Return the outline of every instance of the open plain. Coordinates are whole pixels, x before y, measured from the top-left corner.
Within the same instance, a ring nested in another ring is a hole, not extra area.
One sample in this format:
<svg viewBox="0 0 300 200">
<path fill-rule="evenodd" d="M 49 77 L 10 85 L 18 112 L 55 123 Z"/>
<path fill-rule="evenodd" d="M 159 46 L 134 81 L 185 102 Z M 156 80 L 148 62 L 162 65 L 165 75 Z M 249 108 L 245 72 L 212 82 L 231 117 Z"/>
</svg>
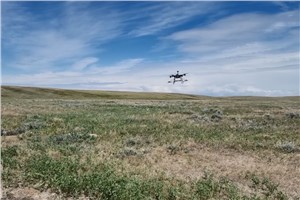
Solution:
<svg viewBox="0 0 300 200">
<path fill-rule="evenodd" d="M 177 94 L 66 90 L 2 86 L 1 91 L 1 174 L 4 199 L 177 199 L 300 199 L 300 102 L 298 97 L 213 97 Z"/>
</svg>

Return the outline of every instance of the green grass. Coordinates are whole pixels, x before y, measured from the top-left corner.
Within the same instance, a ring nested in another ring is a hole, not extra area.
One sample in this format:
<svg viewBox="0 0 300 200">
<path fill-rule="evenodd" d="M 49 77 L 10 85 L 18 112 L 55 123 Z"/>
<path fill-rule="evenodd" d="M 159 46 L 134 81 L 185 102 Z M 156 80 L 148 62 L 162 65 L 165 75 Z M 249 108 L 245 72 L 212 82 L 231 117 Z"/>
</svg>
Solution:
<svg viewBox="0 0 300 200">
<path fill-rule="evenodd" d="M 83 195 L 93 198 L 110 199 L 282 199 L 295 198 L 299 195 L 292 192 L 287 189 L 291 183 L 273 181 L 268 171 L 253 171 L 249 174 L 241 169 L 241 180 L 237 181 L 235 176 L 230 175 L 230 169 L 222 176 L 212 169 L 210 173 L 204 172 L 204 176 L 190 179 L 186 177 L 182 178 L 176 173 L 170 174 L 158 164 L 166 159 L 189 159 L 195 168 L 203 162 L 191 160 L 197 158 L 193 153 L 200 146 L 215 152 L 229 151 L 237 155 L 252 155 L 261 159 L 278 157 L 289 162 L 298 155 L 300 146 L 299 117 L 300 110 L 298 97 L 273 98 L 253 97 L 216 98 L 176 94 L 142 93 L 64 90 L 2 86 L 2 113 L 1 130 L 16 136 L 2 136 L 2 158 L 3 167 L 2 180 L 5 188 L 24 187 L 36 187 L 42 190 L 50 189 L 66 197 L 70 196 L 76 198 Z M 191 140 L 197 148 L 190 145 Z M 296 166 L 297 161 L 293 161 Z"/>
<path fill-rule="evenodd" d="M 282 191 L 278 190 L 278 186 L 266 179 L 261 180 L 254 175 L 245 178 L 253 181 L 253 187 L 257 190 L 263 190 L 261 197 L 254 195 L 242 195 L 235 184 L 225 178 L 217 180 L 210 174 L 206 173 L 203 178 L 189 183 L 188 186 L 185 182 L 178 181 L 174 183 L 174 181 L 163 177 L 148 179 L 121 174 L 117 174 L 114 167 L 106 164 L 90 165 L 80 163 L 79 158 L 75 159 L 71 159 L 66 157 L 60 160 L 56 160 L 44 154 L 37 154 L 29 157 L 22 167 L 25 173 L 21 179 L 26 186 L 31 185 L 38 185 L 39 189 L 43 189 L 52 188 L 52 190 L 63 193 L 65 197 L 72 196 L 76 198 L 83 194 L 90 197 L 104 199 L 157 199 L 248 199 L 287 199 L 287 197 Z M 4 180 L 11 178 L 7 169 L 4 173 Z M 88 172 L 85 168 L 89 168 Z"/>
</svg>

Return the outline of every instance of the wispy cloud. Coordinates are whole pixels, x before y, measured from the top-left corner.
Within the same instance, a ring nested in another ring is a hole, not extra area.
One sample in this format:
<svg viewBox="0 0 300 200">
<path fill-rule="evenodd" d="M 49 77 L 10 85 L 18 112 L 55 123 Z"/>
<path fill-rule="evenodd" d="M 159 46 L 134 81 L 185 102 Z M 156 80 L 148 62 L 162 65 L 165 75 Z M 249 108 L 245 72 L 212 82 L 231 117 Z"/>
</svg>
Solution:
<svg viewBox="0 0 300 200">
<path fill-rule="evenodd" d="M 144 61 L 143 60 L 142 58 L 135 58 L 133 59 L 129 59 L 123 60 L 117 63 L 112 66 L 97 66 L 95 65 L 90 68 L 89 71 L 93 73 L 100 73 L 106 76 L 107 75 L 118 74 L 130 71 L 132 71 L 134 67 L 135 67 Z M 124 74 L 124 76 L 128 75 L 129 74 Z"/>
<path fill-rule="evenodd" d="M 3 5 L 3 22 L 4 51 L 12 57 L 10 60 L 4 59 L 5 66 L 23 70 L 24 72 L 39 71 L 44 71 L 48 69 L 57 70 L 68 66 L 72 67 L 87 57 L 98 57 L 102 49 L 102 45 L 116 38 L 125 36 L 132 37 L 147 35 L 152 35 L 178 25 L 197 15 L 203 14 L 213 10 L 212 3 L 191 3 L 187 4 L 182 2 L 136 2 L 148 6 L 143 6 L 139 9 L 132 8 L 128 10 L 117 7 L 115 2 L 54 2 L 49 2 L 50 6 L 45 5 L 48 2 L 42 2 L 48 10 L 41 10 L 41 14 L 33 14 L 32 8 L 25 2 L 5 2 Z M 48 16 L 47 13 L 56 13 Z M 127 28 L 132 26 L 132 30 Z"/>
<path fill-rule="evenodd" d="M 139 58 L 133 59 L 129 59 L 121 61 L 113 65 L 107 66 L 99 66 L 98 59 L 90 57 L 92 58 L 85 58 L 76 63 L 72 68 L 61 71 L 55 72 L 51 70 L 43 72 L 31 74 L 9 75 L 4 75 L 3 78 L 6 84 L 15 84 L 19 85 L 26 84 L 24 85 L 44 86 L 48 85 L 55 86 L 59 86 L 63 85 L 67 86 L 76 85 L 79 87 L 81 87 L 94 84 L 94 87 L 105 86 L 119 85 L 126 82 L 132 78 L 133 68 L 144 60 Z"/>
<path fill-rule="evenodd" d="M 165 30 L 179 25 L 187 21 L 196 16 L 200 16 L 208 13 L 212 13 L 219 7 L 212 2 L 188 2 L 190 3 L 182 2 L 159 2 L 157 3 L 153 3 L 144 10 L 142 9 L 140 12 L 140 16 L 142 16 L 143 20 L 139 22 L 140 24 L 137 29 L 130 31 L 129 35 L 138 36 L 153 35 L 151 34 L 159 33 Z"/>
<path fill-rule="evenodd" d="M 243 48 L 248 50 L 251 45 L 258 51 L 262 50 L 253 45 L 263 45 L 258 42 L 264 42 L 264 44 L 272 43 L 277 41 L 286 46 L 292 44 L 297 36 L 299 28 L 299 17 L 298 19 L 299 12 L 296 10 L 273 15 L 261 14 L 241 14 L 235 15 L 221 19 L 207 26 L 174 33 L 168 38 L 180 42 L 179 49 L 180 51 L 194 53 L 213 53 L 228 50 L 228 48 Z"/>
<path fill-rule="evenodd" d="M 5 50 L 8 51 L 13 58 L 6 62 L 6 66 L 8 66 L 21 69 L 25 71 L 50 69 L 57 70 L 63 66 L 73 65 L 81 59 L 92 56 L 99 52 L 99 48 L 94 48 L 116 37 L 120 34 L 120 23 L 117 13 L 111 13 L 106 11 L 104 6 L 93 9 L 89 9 L 79 2 L 67 2 L 63 4 L 60 3 L 60 10 L 54 10 L 58 16 L 51 16 L 49 20 L 43 20 L 37 15 L 33 16 L 27 7 L 17 3 L 6 2 L 3 6 L 3 16 L 5 16 L 3 29 L 5 41 Z M 94 18 L 99 13 L 106 13 L 100 18 Z"/>
<path fill-rule="evenodd" d="M 295 66 L 299 65 L 299 20 L 297 11 L 291 11 L 273 15 L 251 14 L 241 14 L 228 17 L 220 20 L 206 27 L 178 32 L 171 35 L 169 39 L 177 41 L 179 50 L 185 53 L 187 58 L 186 63 L 197 63 L 200 65 L 208 65 L 212 68 L 222 71 L 225 69 L 237 72 L 240 69 L 246 69 L 253 70 L 263 68 L 265 69 L 269 67 L 272 70 L 277 67 L 294 65 Z"/>
<path fill-rule="evenodd" d="M 78 61 L 73 64 L 72 69 L 75 71 L 80 71 L 87 68 L 87 67 L 92 65 L 93 64 L 97 63 L 99 59 L 94 57 L 86 57 L 88 58 L 83 58 L 83 59 Z"/>
</svg>

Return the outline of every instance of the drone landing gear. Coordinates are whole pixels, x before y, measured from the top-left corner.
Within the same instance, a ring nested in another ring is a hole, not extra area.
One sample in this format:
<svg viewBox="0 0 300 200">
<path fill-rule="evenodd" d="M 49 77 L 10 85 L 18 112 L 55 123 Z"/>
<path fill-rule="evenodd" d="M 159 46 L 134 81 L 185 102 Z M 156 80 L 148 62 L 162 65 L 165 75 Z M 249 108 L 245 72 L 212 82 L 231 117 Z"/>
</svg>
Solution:
<svg viewBox="0 0 300 200">
<path fill-rule="evenodd" d="M 177 82 L 181 82 L 182 84 L 187 81 L 189 81 L 187 79 L 185 80 L 178 80 L 168 81 L 168 83 L 171 83 L 175 84 Z"/>
<path fill-rule="evenodd" d="M 182 79 L 180 80 L 182 84 L 187 81 L 189 80 L 186 79 L 184 80 Z"/>
</svg>

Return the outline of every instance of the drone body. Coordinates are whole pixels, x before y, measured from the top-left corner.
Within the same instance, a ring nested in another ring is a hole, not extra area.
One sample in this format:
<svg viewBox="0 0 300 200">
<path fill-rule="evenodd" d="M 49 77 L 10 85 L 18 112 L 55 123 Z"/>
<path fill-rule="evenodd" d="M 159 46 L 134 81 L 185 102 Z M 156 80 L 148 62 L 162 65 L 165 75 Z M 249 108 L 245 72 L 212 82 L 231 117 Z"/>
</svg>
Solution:
<svg viewBox="0 0 300 200">
<path fill-rule="evenodd" d="M 170 75 L 170 78 L 173 78 L 173 81 L 169 81 L 168 82 L 168 83 L 172 83 L 173 82 L 173 85 L 175 82 L 179 82 L 184 83 L 184 82 L 189 80 L 185 79 L 184 81 L 183 76 L 186 76 L 187 73 L 181 74 L 180 75 L 178 70 L 177 73 L 178 74 L 174 74 Z"/>
</svg>

